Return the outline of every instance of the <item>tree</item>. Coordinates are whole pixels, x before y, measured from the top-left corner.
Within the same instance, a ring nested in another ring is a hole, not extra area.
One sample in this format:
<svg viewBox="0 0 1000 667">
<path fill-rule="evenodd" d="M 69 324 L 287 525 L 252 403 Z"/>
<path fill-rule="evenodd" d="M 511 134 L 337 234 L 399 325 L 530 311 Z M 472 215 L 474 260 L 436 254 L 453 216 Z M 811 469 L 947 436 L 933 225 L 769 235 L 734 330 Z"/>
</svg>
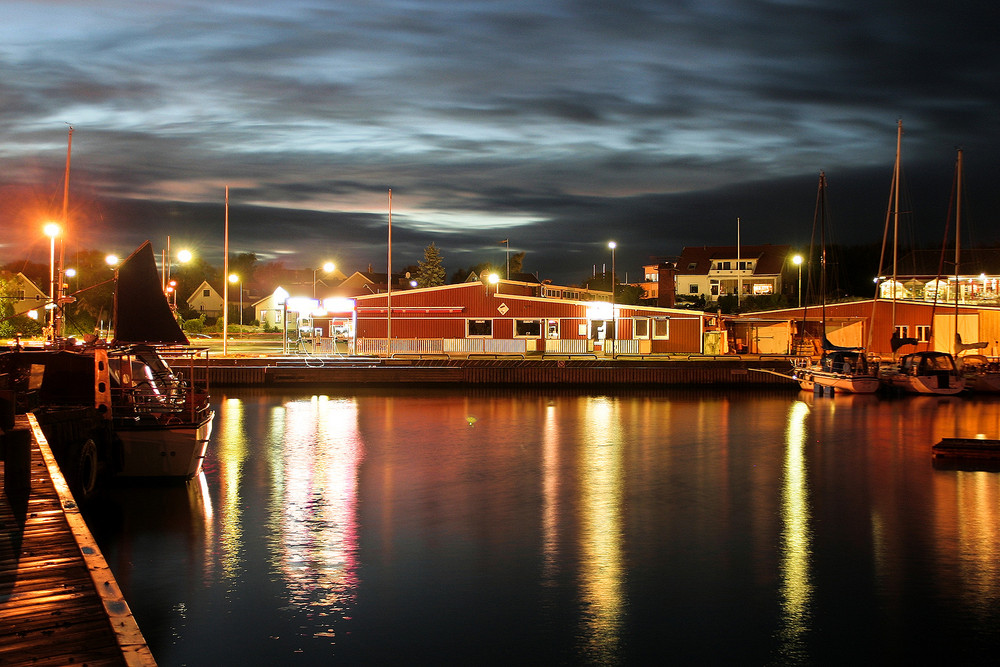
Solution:
<svg viewBox="0 0 1000 667">
<path fill-rule="evenodd" d="M 511 274 L 521 273 L 523 269 L 523 261 L 526 254 L 525 250 L 510 256 L 509 261 L 509 270 Z"/>
<path fill-rule="evenodd" d="M 424 250 L 424 260 L 418 263 L 415 278 L 419 287 L 430 287 L 444 284 L 444 280 L 446 275 L 446 271 L 442 264 L 442 258 L 439 251 L 433 242 Z"/>
</svg>

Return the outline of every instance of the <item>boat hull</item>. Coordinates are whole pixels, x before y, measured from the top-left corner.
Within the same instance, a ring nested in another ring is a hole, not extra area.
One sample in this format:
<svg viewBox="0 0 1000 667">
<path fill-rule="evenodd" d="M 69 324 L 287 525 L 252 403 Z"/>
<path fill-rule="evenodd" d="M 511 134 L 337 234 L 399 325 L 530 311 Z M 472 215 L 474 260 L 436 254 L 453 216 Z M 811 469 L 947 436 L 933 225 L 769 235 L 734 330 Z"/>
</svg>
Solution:
<svg viewBox="0 0 1000 667">
<path fill-rule="evenodd" d="M 158 477 L 188 479 L 200 474 L 212 428 L 214 413 L 210 411 L 197 423 L 187 423 L 160 425 L 142 425 L 130 426 L 122 423 L 115 428 L 122 447 L 122 468 L 118 476 L 127 477 Z"/>
<path fill-rule="evenodd" d="M 793 374 L 793 378 L 798 382 L 801 389 L 805 391 L 816 391 L 820 389 L 859 394 L 871 394 L 877 392 L 881 384 L 877 377 L 869 375 L 852 375 L 836 373 L 821 370 L 805 369 L 798 369 Z"/>
<path fill-rule="evenodd" d="M 965 389 L 965 383 L 963 378 L 950 374 L 912 375 L 896 374 L 887 378 L 887 384 L 893 389 L 907 393 L 926 395 L 957 395 Z"/>
</svg>

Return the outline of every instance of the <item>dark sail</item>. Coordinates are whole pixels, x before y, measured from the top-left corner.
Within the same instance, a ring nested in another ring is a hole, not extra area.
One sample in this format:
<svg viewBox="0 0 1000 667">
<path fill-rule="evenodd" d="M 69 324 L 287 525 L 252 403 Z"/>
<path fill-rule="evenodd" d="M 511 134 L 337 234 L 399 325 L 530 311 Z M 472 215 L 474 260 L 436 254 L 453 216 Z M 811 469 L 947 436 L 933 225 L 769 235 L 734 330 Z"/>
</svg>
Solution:
<svg viewBox="0 0 1000 667">
<path fill-rule="evenodd" d="M 138 343 L 189 345 L 189 341 L 177 323 L 163 292 L 160 277 L 157 271 L 154 254 L 150 242 L 146 241 L 124 261 L 118 269 L 115 293 L 114 345 Z"/>
</svg>

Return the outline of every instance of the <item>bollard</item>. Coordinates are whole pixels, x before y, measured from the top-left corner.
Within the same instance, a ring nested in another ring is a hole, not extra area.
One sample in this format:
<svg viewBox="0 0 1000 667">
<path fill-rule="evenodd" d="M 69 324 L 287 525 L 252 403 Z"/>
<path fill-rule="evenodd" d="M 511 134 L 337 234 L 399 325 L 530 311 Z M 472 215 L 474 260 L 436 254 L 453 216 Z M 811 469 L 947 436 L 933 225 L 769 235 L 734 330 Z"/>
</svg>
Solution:
<svg viewBox="0 0 1000 667">
<path fill-rule="evenodd" d="M 0 431 L 9 431 L 14 428 L 15 420 L 16 396 L 14 391 L 5 389 L 0 391 Z"/>
<path fill-rule="evenodd" d="M 15 497 L 29 494 L 31 486 L 31 430 L 26 428 L 17 428 L 3 433 L 4 467 L 4 490 L 8 497 Z"/>
</svg>

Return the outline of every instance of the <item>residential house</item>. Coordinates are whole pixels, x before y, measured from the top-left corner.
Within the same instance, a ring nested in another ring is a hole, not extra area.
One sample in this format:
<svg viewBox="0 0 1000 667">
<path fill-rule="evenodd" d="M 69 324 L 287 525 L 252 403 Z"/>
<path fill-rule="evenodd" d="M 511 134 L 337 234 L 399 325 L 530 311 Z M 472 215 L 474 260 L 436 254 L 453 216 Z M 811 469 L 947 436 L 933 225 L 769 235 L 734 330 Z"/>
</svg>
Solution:
<svg viewBox="0 0 1000 667">
<path fill-rule="evenodd" d="M 34 310 L 40 319 L 46 311 L 45 307 L 49 301 L 48 294 L 37 286 L 22 273 L 18 272 L 8 279 L 12 282 L 13 310 L 14 315 L 26 315 Z"/>
<path fill-rule="evenodd" d="M 710 301 L 716 301 L 720 297 L 739 293 L 745 296 L 779 294 L 786 288 L 782 278 L 786 271 L 791 275 L 791 259 L 788 245 L 763 245 L 703 247 L 685 247 L 676 264 L 676 293 L 678 297 L 685 295 L 695 297 L 703 295 Z"/>
<path fill-rule="evenodd" d="M 222 294 L 206 281 L 202 282 L 195 291 L 188 297 L 186 301 L 188 309 L 195 311 L 202 315 L 209 317 L 219 317 L 223 316 L 225 303 Z"/>
</svg>

